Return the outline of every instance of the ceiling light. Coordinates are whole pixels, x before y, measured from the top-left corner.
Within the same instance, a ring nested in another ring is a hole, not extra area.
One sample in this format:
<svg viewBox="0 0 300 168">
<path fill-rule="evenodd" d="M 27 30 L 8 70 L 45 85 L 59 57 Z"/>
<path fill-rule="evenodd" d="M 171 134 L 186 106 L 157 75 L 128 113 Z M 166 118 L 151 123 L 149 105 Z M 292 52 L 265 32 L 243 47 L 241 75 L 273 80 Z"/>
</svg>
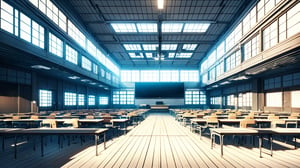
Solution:
<svg viewBox="0 0 300 168">
<path fill-rule="evenodd" d="M 31 68 L 38 69 L 50 70 L 51 68 L 46 66 L 40 65 L 35 65 L 31 66 Z"/>
<path fill-rule="evenodd" d="M 91 80 L 85 79 L 80 80 L 83 82 L 89 82 Z"/>
<path fill-rule="evenodd" d="M 80 79 L 80 77 L 76 76 L 71 76 L 67 78 L 75 80 L 77 79 Z"/>
<path fill-rule="evenodd" d="M 158 4 L 158 9 L 163 9 L 164 5 L 164 0 L 157 0 Z"/>
</svg>

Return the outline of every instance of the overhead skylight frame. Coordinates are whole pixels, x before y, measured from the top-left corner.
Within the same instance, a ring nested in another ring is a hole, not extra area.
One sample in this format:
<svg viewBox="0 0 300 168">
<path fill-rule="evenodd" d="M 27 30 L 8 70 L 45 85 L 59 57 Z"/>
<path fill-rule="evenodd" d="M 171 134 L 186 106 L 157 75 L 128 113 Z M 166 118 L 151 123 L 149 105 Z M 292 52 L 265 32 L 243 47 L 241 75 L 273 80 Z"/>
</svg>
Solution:
<svg viewBox="0 0 300 168">
<path fill-rule="evenodd" d="M 135 33 L 137 32 L 137 28 L 135 24 L 133 23 L 111 23 L 111 25 L 115 32 L 120 33 Z"/>
<path fill-rule="evenodd" d="M 158 46 L 158 44 L 143 44 L 142 46 L 145 51 L 156 51 Z"/>
<path fill-rule="evenodd" d="M 183 50 L 192 51 L 193 51 L 197 48 L 198 44 L 184 44 L 182 48 Z"/>
<path fill-rule="evenodd" d="M 178 33 L 182 32 L 183 27 L 184 25 L 183 23 L 171 22 L 163 22 L 162 25 L 162 32 L 165 33 Z"/>
<path fill-rule="evenodd" d="M 168 53 L 168 58 L 174 58 L 175 57 L 175 53 L 173 51 L 172 53 Z"/>
<path fill-rule="evenodd" d="M 128 53 L 131 59 L 132 58 L 144 58 L 144 57 L 143 53 L 135 52 L 132 52 Z"/>
<path fill-rule="evenodd" d="M 183 30 L 183 32 L 188 33 L 204 33 L 206 32 L 210 25 L 210 23 L 193 22 L 192 22 L 190 23 L 185 23 Z"/>
<path fill-rule="evenodd" d="M 141 51 L 142 49 L 140 44 L 123 44 L 124 48 L 128 51 Z"/>
<path fill-rule="evenodd" d="M 175 59 L 176 58 L 191 58 L 193 54 L 193 53 L 188 52 L 190 53 L 183 52 L 181 53 L 176 53 Z"/>
<path fill-rule="evenodd" d="M 146 58 L 153 58 L 153 53 L 145 53 Z"/>
<path fill-rule="evenodd" d="M 145 33 L 154 33 L 158 32 L 157 29 L 157 24 L 155 23 L 136 23 L 136 25 L 138 32 Z"/>
<path fill-rule="evenodd" d="M 161 50 L 168 51 L 173 51 L 177 50 L 177 48 L 178 44 L 162 44 L 161 49 Z"/>
</svg>

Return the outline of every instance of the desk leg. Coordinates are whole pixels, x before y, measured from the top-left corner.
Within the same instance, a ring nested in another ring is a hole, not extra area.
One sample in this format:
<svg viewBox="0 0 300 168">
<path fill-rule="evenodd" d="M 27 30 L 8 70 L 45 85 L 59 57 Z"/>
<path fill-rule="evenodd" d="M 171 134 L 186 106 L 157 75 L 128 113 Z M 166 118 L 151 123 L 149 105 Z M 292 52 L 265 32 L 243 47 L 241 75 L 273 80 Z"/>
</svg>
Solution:
<svg viewBox="0 0 300 168">
<path fill-rule="evenodd" d="M 259 139 L 259 146 L 260 154 L 260 158 L 262 158 L 262 136 L 260 134 Z"/>
<path fill-rule="evenodd" d="M 15 135 L 14 140 L 14 157 L 16 160 L 17 156 L 17 135 Z"/>
<path fill-rule="evenodd" d="M 103 141 L 104 145 L 104 151 L 106 148 L 106 133 L 104 132 L 103 136 L 103 140 L 104 142 Z"/>
<path fill-rule="evenodd" d="M 271 156 L 273 156 L 273 138 L 271 134 L 270 136 L 270 144 Z"/>
<path fill-rule="evenodd" d="M 212 132 L 211 134 L 211 149 L 213 149 L 214 137 L 215 136 Z M 200 131 L 201 133 L 201 129 L 200 127 Z M 200 136 L 201 136 L 201 135 L 200 134 Z"/>
<path fill-rule="evenodd" d="M 2 151 L 6 150 L 5 149 L 5 136 L 3 134 L 2 139 Z"/>
<path fill-rule="evenodd" d="M 294 136 L 294 146 L 296 150 L 297 148 L 297 138 L 298 137 Z"/>
<path fill-rule="evenodd" d="M 96 133 L 95 135 L 95 140 L 96 152 L 96 156 L 98 156 L 98 143 L 99 137 Z"/>
<path fill-rule="evenodd" d="M 44 155 L 44 136 L 42 134 L 40 138 L 41 138 L 41 157 L 45 156 Z"/>
<path fill-rule="evenodd" d="M 221 157 L 223 157 L 223 143 L 224 135 L 221 135 L 220 138 L 221 152 Z"/>
</svg>

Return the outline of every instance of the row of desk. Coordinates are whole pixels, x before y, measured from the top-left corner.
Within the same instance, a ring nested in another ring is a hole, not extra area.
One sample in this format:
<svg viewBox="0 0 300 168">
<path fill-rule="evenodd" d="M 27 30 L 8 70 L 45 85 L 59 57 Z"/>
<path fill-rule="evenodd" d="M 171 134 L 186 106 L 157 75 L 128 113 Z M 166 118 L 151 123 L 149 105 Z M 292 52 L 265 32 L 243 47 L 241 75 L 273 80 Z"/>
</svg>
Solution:
<svg viewBox="0 0 300 168">
<path fill-rule="evenodd" d="M 98 149 L 99 135 L 103 135 L 104 150 L 105 148 L 106 150 L 106 141 L 105 132 L 109 129 L 103 128 L 33 128 L 29 129 L 11 128 L 0 128 L 0 134 L 3 138 L 2 143 L 2 147 L 4 150 L 5 136 L 14 136 L 14 157 L 17 158 L 17 142 L 18 136 L 26 135 L 35 136 L 40 136 L 41 152 L 41 156 L 44 156 L 44 138 L 45 136 L 54 135 L 60 135 L 58 136 L 65 135 L 94 135 L 95 137 L 96 157 L 98 154 Z"/>
<path fill-rule="evenodd" d="M 300 128 L 224 128 L 214 128 L 216 129 L 211 129 L 211 148 L 213 149 L 214 144 L 215 140 L 215 136 L 218 136 L 220 139 L 220 144 L 221 156 L 223 156 L 223 154 L 224 136 L 233 135 L 237 135 L 246 136 L 250 135 L 251 136 L 258 136 L 259 138 L 259 156 L 262 157 L 262 147 L 263 137 L 267 136 L 270 140 L 270 148 L 271 154 L 269 155 L 273 156 L 273 136 L 276 135 L 290 135 L 294 136 L 294 144 L 296 149 L 297 142 L 297 138 L 300 134 Z"/>
</svg>

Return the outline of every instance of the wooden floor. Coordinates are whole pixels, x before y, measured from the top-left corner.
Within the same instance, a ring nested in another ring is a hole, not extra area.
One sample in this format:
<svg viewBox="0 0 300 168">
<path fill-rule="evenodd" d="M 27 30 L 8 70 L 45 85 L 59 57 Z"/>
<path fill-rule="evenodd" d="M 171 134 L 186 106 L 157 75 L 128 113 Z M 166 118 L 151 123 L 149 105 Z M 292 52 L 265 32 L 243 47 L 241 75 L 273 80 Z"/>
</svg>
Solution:
<svg viewBox="0 0 300 168">
<path fill-rule="evenodd" d="M 143 167 L 147 168 L 152 167 L 156 168 L 161 167 L 185 167 L 254 167 L 300 167 L 300 149 L 294 150 L 291 145 L 286 145 L 282 146 L 282 143 L 276 141 L 275 149 L 273 157 L 268 154 L 270 150 L 264 149 L 263 158 L 259 158 L 259 152 L 258 147 L 250 148 L 245 145 L 240 146 L 234 145 L 224 145 L 224 156 L 220 157 L 220 148 L 217 144 L 213 150 L 210 147 L 210 138 L 204 137 L 200 140 L 199 135 L 194 133 L 190 132 L 189 128 L 181 125 L 171 116 L 167 114 L 159 113 L 161 114 L 151 114 L 139 125 L 134 128 L 127 134 L 108 142 L 108 148 L 103 151 L 103 146 L 99 145 L 100 155 L 95 157 L 95 147 L 87 142 L 84 146 L 76 145 L 67 146 L 57 152 L 57 147 L 53 149 L 46 149 L 46 156 L 40 157 L 38 152 L 31 152 L 32 148 L 27 150 L 28 156 L 21 156 L 15 160 L 11 154 L 7 155 L 2 155 L 8 152 L 0 152 L 0 167 L 66 167 L 98 167 L 102 168 L 107 167 Z M 23 155 L 26 151 L 20 151 Z"/>
</svg>

